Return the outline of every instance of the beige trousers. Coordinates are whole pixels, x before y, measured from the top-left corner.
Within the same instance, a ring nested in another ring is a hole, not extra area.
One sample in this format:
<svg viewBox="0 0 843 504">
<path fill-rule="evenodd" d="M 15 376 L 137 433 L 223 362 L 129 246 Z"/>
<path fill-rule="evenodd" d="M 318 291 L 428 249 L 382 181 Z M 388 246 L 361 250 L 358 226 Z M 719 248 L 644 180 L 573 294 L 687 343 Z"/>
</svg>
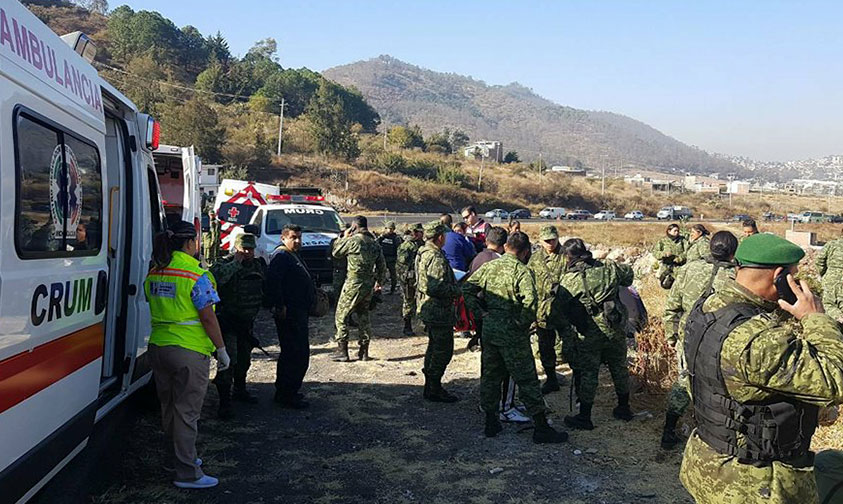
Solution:
<svg viewBox="0 0 843 504">
<path fill-rule="evenodd" d="M 203 472 L 195 463 L 197 456 L 195 445 L 198 432 L 197 425 L 209 381 L 210 357 L 178 346 L 158 346 L 150 344 L 148 350 L 158 395 L 161 405 L 163 429 L 167 437 L 168 454 L 173 457 L 177 481 L 194 481 L 204 476 Z"/>
</svg>

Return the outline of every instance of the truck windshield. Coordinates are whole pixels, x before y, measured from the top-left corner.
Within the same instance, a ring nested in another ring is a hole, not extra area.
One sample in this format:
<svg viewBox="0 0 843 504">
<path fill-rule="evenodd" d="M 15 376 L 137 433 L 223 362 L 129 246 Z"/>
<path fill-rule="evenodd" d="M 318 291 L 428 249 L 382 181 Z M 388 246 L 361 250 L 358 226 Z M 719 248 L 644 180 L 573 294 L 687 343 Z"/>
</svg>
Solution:
<svg viewBox="0 0 843 504">
<path fill-rule="evenodd" d="M 292 207 L 281 209 L 271 210 L 267 212 L 266 221 L 266 233 L 270 235 L 280 235 L 285 225 L 292 224 L 300 226 L 303 232 L 322 232 L 339 233 L 342 227 L 342 222 L 338 214 L 334 211 L 330 209 L 297 208 Z"/>
</svg>

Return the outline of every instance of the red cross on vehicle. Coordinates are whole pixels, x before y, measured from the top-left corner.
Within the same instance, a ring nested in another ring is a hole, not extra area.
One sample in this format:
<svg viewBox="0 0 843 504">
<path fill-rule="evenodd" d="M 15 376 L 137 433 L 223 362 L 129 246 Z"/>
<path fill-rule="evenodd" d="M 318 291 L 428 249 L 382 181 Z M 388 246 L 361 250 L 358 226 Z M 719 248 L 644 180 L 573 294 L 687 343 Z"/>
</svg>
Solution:
<svg viewBox="0 0 843 504">
<path fill-rule="evenodd" d="M 228 211 L 228 215 L 231 220 L 236 220 L 240 212 L 238 211 L 236 207 L 231 207 Z"/>
</svg>

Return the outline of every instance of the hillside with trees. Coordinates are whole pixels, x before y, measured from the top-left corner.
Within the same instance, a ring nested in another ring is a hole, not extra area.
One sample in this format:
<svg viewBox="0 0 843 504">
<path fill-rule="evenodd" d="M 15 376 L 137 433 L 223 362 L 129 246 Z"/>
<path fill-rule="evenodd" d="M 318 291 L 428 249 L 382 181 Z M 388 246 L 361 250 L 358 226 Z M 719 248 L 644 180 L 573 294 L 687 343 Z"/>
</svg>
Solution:
<svg viewBox="0 0 843 504">
<path fill-rule="evenodd" d="M 605 162 L 607 167 L 625 167 L 701 173 L 716 173 L 741 172 L 740 168 L 727 160 L 715 158 L 704 151 L 684 144 L 639 121 L 615 113 L 582 110 L 560 105 L 543 98 L 517 83 L 502 86 L 492 85 L 462 75 L 436 72 L 411 65 L 389 56 L 380 57 L 326 70 L 323 75 L 339 83 L 357 88 L 379 113 L 385 124 L 418 125 L 424 133 L 432 133 L 444 127 L 466 131 L 474 138 L 503 141 L 504 147 L 519 151 L 523 159 L 536 160 L 540 153 L 552 164 L 565 164 L 597 169 Z"/>
</svg>

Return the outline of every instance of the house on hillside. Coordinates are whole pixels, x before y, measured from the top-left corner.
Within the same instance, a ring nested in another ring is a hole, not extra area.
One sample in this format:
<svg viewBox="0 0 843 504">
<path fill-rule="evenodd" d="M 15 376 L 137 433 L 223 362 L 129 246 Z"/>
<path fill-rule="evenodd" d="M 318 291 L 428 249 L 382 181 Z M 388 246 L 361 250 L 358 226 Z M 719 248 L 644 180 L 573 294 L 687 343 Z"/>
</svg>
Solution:
<svg viewBox="0 0 843 504">
<path fill-rule="evenodd" d="M 568 176 L 586 177 L 586 170 L 582 168 L 578 168 L 569 166 L 559 165 L 555 165 L 550 168 L 550 172 L 557 173 Z"/>
<path fill-rule="evenodd" d="M 208 165 L 202 165 L 199 177 L 199 185 L 200 193 L 211 200 L 215 198 L 220 184 L 219 181 L 219 172 L 223 165 Z"/>
<path fill-rule="evenodd" d="M 491 141 L 481 140 L 468 145 L 464 150 L 464 157 L 471 159 L 480 159 L 480 157 L 499 163 L 503 161 L 504 155 L 502 142 L 498 141 Z"/>
</svg>

